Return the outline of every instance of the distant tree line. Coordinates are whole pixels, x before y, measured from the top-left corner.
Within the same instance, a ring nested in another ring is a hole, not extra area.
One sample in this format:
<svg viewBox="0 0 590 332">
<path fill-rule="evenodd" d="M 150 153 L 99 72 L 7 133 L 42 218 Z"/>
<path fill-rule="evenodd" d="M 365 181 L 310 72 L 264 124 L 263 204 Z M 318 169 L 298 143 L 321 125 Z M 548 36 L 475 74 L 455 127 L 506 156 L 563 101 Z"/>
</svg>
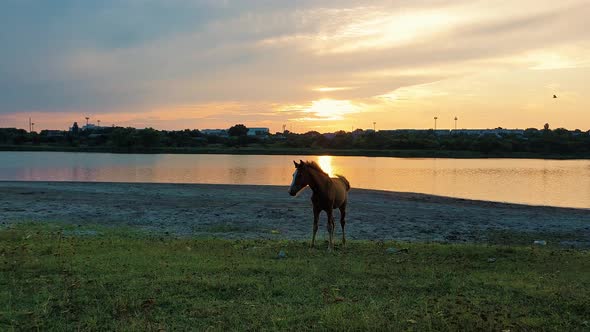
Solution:
<svg viewBox="0 0 590 332">
<path fill-rule="evenodd" d="M 571 131 L 561 128 L 551 130 L 548 126 L 541 130 L 532 128 L 525 130 L 522 135 L 513 134 L 499 135 L 438 134 L 434 131 L 370 131 L 356 130 L 352 132 L 341 131 L 324 134 L 315 131 L 299 134 L 287 131 L 266 136 L 247 136 L 248 128 L 241 124 L 228 128 L 226 136 L 205 135 L 201 131 L 188 129 L 173 131 L 163 130 L 159 131 L 152 128 L 141 129 L 117 127 L 106 127 L 82 130 L 74 126 L 71 131 L 44 130 L 38 133 L 12 128 L 0 128 L 0 145 L 8 146 L 31 145 L 61 147 L 103 147 L 109 149 L 130 150 L 160 148 L 240 147 L 254 146 L 268 148 L 329 149 L 335 150 L 344 149 L 369 150 L 428 150 L 451 151 L 472 151 L 486 154 L 499 153 L 582 154 L 590 154 L 590 134 L 579 130 Z"/>
<path fill-rule="evenodd" d="M 557 154 L 590 153 L 590 134 L 579 130 L 571 131 L 561 128 L 553 130 L 546 129 L 542 130 L 531 128 L 524 131 L 524 135 L 478 135 L 458 134 L 438 135 L 434 131 L 398 132 L 365 131 L 359 130 L 352 132 L 339 131 L 328 135 L 312 131 L 304 134 L 287 134 L 284 144 L 290 147 L 341 149 L 399 150 L 436 150 L 459 151 L 471 151 L 483 153 L 508 153 L 515 152 Z"/>
<path fill-rule="evenodd" d="M 262 139 L 258 137 L 247 137 L 248 128 L 241 123 L 228 129 L 228 137 L 209 135 L 205 135 L 198 130 L 187 129 L 174 131 L 158 130 L 151 128 L 139 129 L 128 127 L 99 127 L 81 130 L 75 122 L 70 131 L 50 130 L 43 130 L 39 132 L 28 132 L 23 129 L 9 128 L 0 128 L 0 145 L 40 145 L 76 147 L 83 146 L 96 147 L 98 146 L 129 149 L 137 148 L 176 147 L 201 147 L 209 145 L 240 146 L 247 146 L 248 144 L 259 143 Z"/>
</svg>

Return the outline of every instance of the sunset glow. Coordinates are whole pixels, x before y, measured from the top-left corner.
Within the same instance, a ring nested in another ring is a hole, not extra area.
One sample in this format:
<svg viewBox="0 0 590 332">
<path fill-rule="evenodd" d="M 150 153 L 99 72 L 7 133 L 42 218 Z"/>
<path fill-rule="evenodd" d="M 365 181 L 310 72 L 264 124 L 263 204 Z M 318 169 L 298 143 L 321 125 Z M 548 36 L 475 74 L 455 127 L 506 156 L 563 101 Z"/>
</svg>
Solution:
<svg viewBox="0 0 590 332">
<path fill-rule="evenodd" d="M 328 92 L 341 91 L 355 89 L 352 87 L 321 87 L 313 89 L 315 91 L 324 92 Z"/>
<path fill-rule="evenodd" d="M 451 128 L 455 116 L 461 118 L 459 126 L 467 128 L 539 128 L 549 122 L 553 128 L 590 129 L 590 33 L 587 25 L 590 3 L 580 0 L 540 3 L 530 0 L 481 2 L 459 1 L 448 3 L 431 0 L 418 2 L 364 1 L 329 2 L 321 0 L 297 5 L 287 2 L 250 2 L 174 1 L 139 7 L 136 1 L 105 1 L 89 6 L 73 6 L 64 0 L 57 0 L 50 5 L 21 2 L 0 5 L 0 19 L 4 31 L 21 31 L 0 36 L 3 45 L 0 64 L 0 126 L 26 128 L 30 116 L 38 129 L 66 129 L 75 121 L 82 124 L 88 115 L 92 123 L 101 120 L 103 124 L 164 129 L 205 128 L 227 128 L 237 123 L 279 131 L 285 123 L 296 132 L 348 130 L 352 128 L 371 128 L 376 121 L 380 129 L 431 128 L 433 116 L 439 116 L 441 128 Z"/>
<path fill-rule="evenodd" d="M 358 112 L 355 106 L 351 104 L 351 102 L 347 100 L 341 100 L 323 99 L 321 100 L 313 101 L 310 107 L 308 107 L 304 112 L 310 113 L 314 115 L 318 118 L 324 120 L 342 120 L 345 115 Z"/>
<path fill-rule="evenodd" d="M 425 40 L 451 27 L 450 23 L 453 19 L 452 15 L 442 12 L 427 12 L 405 13 L 390 15 L 383 15 L 379 11 L 361 21 L 346 25 L 332 35 L 322 37 L 323 40 L 331 40 L 331 43 L 321 43 L 321 45 L 331 45 L 326 51 L 337 53 L 355 52 L 363 50 L 379 49 L 383 49 L 406 45 L 419 40 Z"/>
</svg>

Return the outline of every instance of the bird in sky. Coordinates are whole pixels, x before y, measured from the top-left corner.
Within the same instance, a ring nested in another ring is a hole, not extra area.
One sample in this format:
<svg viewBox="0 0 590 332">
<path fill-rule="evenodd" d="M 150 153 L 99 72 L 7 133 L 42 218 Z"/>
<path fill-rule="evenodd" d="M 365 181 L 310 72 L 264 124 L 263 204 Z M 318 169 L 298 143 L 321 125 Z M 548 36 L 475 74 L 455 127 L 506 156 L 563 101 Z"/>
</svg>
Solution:
<svg viewBox="0 0 590 332">
<path fill-rule="evenodd" d="M 553 97 L 554 99 L 558 97 L 554 94 Z"/>
</svg>

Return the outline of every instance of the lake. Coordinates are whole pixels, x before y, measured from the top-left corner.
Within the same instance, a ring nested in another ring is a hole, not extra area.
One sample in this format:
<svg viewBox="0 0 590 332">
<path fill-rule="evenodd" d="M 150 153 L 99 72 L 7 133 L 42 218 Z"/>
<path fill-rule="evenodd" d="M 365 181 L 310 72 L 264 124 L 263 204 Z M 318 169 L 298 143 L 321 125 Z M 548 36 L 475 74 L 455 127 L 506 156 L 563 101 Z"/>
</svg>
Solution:
<svg viewBox="0 0 590 332">
<path fill-rule="evenodd" d="M 590 160 L 497 159 L 453 159 L 328 156 L 228 155 L 135 154 L 47 152 L 0 152 L 0 180 L 35 181 L 74 181 L 237 184 L 281 185 L 289 186 L 294 168 L 292 160 L 316 160 L 327 173 L 345 175 L 353 187 L 361 188 L 423 193 L 471 199 L 553 206 L 590 208 Z"/>
</svg>

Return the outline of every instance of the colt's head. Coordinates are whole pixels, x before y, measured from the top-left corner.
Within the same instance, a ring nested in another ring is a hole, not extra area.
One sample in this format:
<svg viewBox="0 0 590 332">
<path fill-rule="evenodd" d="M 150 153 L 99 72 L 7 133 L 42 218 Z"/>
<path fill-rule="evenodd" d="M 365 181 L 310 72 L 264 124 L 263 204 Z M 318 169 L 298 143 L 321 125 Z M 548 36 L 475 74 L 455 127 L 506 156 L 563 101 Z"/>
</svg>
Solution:
<svg viewBox="0 0 590 332">
<path fill-rule="evenodd" d="M 297 162 L 293 161 L 295 168 L 291 185 L 289 189 L 289 195 L 294 196 L 300 191 L 307 186 L 306 175 L 306 165 L 301 159 L 299 165 Z"/>
</svg>

